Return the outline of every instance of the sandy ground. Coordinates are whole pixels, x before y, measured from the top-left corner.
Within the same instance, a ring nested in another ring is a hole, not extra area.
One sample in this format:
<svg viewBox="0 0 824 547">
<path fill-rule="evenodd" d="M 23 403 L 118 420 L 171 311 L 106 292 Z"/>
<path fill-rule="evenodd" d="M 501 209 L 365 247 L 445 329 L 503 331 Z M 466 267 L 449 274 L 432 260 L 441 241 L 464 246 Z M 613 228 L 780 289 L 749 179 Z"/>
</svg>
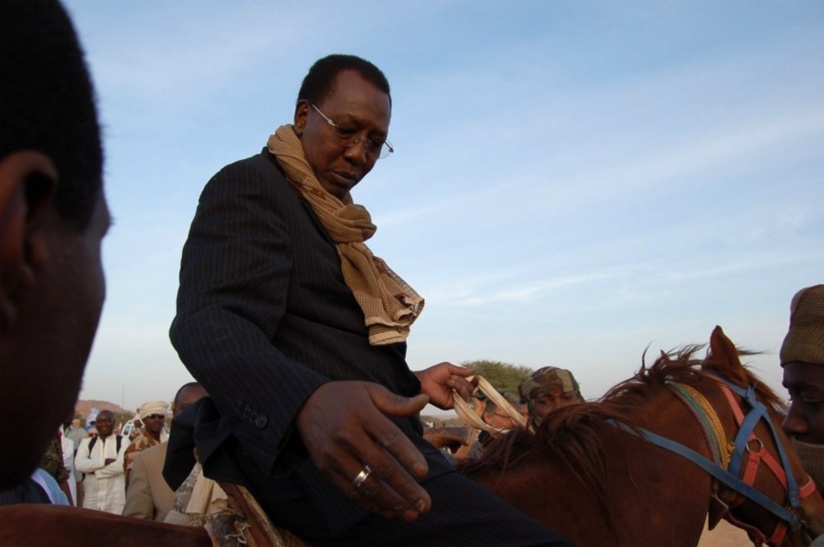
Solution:
<svg viewBox="0 0 824 547">
<path fill-rule="evenodd" d="M 699 542 L 698 547 L 752 547 L 753 543 L 749 539 L 745 531 L 735 527 L 725 521 L 721 521 L 713 531 L 706 530 L 705 524 L 705 530 Z"/>
</svg>

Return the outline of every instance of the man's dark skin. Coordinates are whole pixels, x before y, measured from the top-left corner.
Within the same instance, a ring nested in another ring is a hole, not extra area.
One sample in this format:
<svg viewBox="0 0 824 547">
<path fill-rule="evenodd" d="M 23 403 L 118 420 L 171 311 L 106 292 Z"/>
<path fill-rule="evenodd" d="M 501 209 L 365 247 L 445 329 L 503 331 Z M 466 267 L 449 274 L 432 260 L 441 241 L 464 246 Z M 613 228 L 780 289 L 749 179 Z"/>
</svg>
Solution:
<svg viewBox="0 0 824 547">
<path fill-rule="evenodd" d="M 159 442 L 161 433 L 165 424 L 165 416 L 160 414 L 153 414 L 145 417 L 143 420 L 143 433 Z"/>
<path fill-rule="evenodd" d="M 95 426 L 100 440 L 103 441 L 110 436 L 113 432 L 115 421 L 113 413 L 107 410 L 103 410 L 98 414 Z M 108 465 L 112 463 L 116 460 L 112 458 L 105 458 L 105 464 Z"/>
<path fill-rule="evenodd" d="M 788 390 L 791 400 L 791 404 L 783 424 L 784 432 L 803 442 L 815 444 L 824 444 L 824 365 L 795 361 L 783 364 L 783 385 Z"/>
</svg>

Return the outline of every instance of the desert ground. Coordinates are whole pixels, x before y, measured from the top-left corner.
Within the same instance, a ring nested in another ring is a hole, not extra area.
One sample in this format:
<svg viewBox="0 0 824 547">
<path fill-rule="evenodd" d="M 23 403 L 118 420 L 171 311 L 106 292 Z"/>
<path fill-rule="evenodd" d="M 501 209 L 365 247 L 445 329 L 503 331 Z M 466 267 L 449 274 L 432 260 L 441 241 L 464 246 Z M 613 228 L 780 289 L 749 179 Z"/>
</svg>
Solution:
<svg viewBox="0 0 824 547">
<path fill-rule="evenodd" d="M 705 530 L 697 547 L 752 547 L 753 543 L 749 539 L 745 531 L 735 527 L 725 521 L 721 521 L 713 531 L 706 530 L 706 523 Z"/>
</svg>

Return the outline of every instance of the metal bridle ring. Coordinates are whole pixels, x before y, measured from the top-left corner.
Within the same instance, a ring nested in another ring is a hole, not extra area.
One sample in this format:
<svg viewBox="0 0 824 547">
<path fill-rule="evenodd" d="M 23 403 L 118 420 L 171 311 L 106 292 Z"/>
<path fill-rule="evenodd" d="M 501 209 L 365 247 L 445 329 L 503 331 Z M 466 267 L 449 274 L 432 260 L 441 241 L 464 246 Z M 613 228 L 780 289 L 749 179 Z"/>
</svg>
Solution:
<svg viewBox="0 0 824 547">
<path fill-rule="evenodd" d="M 355 489 L 359 489 L 361 486 L 372 472 L 371 468 L 367 465 L 364 465 L 363 469 L 359 472 L 352 482 Z"/>
<path fill-rule="evenodd" d="M 764 448 L 763 442 L 757 437 L 749 440 L 745 445 L 745 449 L 748 453 L 753 454 L 753 453 L 757 454 L 761 452 Z M 751 443 L 758 445 L 758 449 L 754 451 L 750 448 Z"/>
</svg>

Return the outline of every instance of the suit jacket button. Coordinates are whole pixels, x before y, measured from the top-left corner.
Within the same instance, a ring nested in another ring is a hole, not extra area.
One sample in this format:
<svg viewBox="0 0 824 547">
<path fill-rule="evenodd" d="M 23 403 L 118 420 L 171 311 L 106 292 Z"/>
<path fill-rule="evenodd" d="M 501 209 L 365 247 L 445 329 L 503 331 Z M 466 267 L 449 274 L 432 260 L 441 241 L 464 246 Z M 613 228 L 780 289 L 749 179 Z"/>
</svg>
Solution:
<svg viewBox="0 0 824 547">
<path fill-rule="evenodd" d="M 262 429 L 267 426 L 268 420 L 265 415 L 259 415 L 255 421 L 255 426 L 260 429 Z"/>
</svg>

